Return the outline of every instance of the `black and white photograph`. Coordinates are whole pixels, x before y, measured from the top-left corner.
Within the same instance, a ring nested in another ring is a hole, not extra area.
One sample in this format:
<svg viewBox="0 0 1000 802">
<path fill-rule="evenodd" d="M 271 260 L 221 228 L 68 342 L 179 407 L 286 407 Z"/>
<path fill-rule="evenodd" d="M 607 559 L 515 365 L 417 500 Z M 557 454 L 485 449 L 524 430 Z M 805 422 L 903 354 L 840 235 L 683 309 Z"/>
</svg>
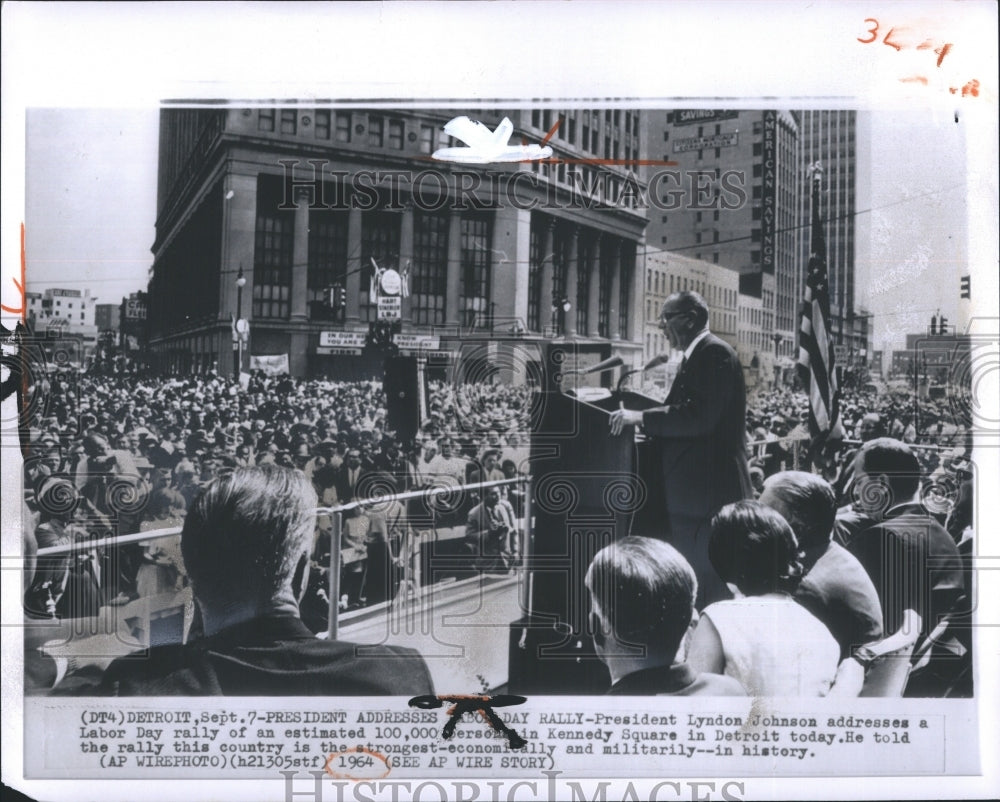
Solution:
<svg viewBox="0 0 1000 802">
<path fill-rule="evenodd" d="M 67 799 L 63 780 L 108 800 L 148 787 L 152 798 L 352 799 L 987 798 L 997 791 L 996 738 L 996 540 L 989 531 L 998 474 L 996 138 L 996 35 L 962 40 L 997 11 L 977 2 L 786 10 L 767 3 L 727 4 L 725 59 L 765 78 L 665 78 L 653 53 L 595 60 L 592 86 L 558 57 L 583 53 L 582 43 L 529 31 L 515 49 L 544 74 L 483 70 L 429 45 L 453 19 L 469 37 L 520 30 L 507 15 L 542 14 L 551 30 L 569 6 L 595 26 L 614 18 L 610 3 L 504 3 L 434 4 L 242 5 L 248 19 L 224 23 L 258 42 L 298 26 L 338 32 L 329 64 L 368 54 L 342 76 L 282 62 L 270 80 L 245 50 L 246 73 L 205 54 L 204 80 L 189 66 L 139 65 L 121 87 L 96 83 L 74 98 L 50 75 L 5 88 L 4 156 L 19 166 L 3 194 L 3 624 L 5 784 L 39 799 Z M 182 16 L 205 20 L 204 43 L 233 5 L 203 3 L 128 22 L 105 3 L 76 8 L 81 24 L 121 23 L 176 57 Z M 772 13 L 858 85 L 796 67 L 803 42 L 757 67 L 739 15 Z M 4 7 L 20 38 L 4 36 L 4 68 L 55 19 L 36 3 Z M 405 73 L 413 41 L 383 53 L 412 24 L 423 38 L 422 57 L 453 66 L 465 82 Z M 700 49 L 679 32 L 712 22 L 711 11 L 682 2 L 675 48 L 693 57 Z M 667 5 L 620 6 L 626 26 L 667 24 Z M 142 47 L 109 34 L 110 46 L 134 57 Z"/>
</svg>

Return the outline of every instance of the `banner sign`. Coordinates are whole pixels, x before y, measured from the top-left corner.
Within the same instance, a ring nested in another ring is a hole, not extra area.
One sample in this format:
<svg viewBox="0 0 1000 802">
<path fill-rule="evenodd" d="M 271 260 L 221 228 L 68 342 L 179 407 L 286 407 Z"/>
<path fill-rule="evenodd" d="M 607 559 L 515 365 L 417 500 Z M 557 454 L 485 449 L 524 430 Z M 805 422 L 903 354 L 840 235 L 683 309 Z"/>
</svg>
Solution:
<svg viewBox="0 0 1000 802">
<path fill-rule="evenodd" d="M 378 298 L 378 320 L 385 320 L 396 321 L 401 319 L 401 298 L 398 296 L 392 296 L 380 295 Z"/>
<path fill-rule="evenodd" d="M 438 350 L 440 347 L 440 337 L 427 335 L 397 334 L 392 336 L 395 345 L 404 350 L 418 350 L 422 351 L 431 350 Z"/>
<path fill-rule="evenodd" d="M 289 373 L 289 368 L 288 353 L 278 355 L 250 356 L 250 370 L 262 370 L 266 376 L 275 376 Z"/>
<path fill-rule="evenodd" d="M 769 110 L 764 112 L 762 157 L 763 179 L 761 204 L 762 210 L 761 234 L 762 240 L 761 261 L 763 273 L 775 275 L 775 243 L 777 188 L 777 111 Z"/>
<path fill-rule="evenodd" d="M 685 109 L 672 111 L 672 118 L 670 122 L 675 125 L 688 125 L 702 123 L 716 122 L 727 119 L 735 119 L 738 115 L 738 111 L 734 110 Z"/>
<path fill-rule="evenodd" d="M 320 333 L 319 340 L 319 346 L 325 348 L 362 348 L 366 345 L 367 333 L 358 331 L 325 331 Z"/>
<path fill-rule="evenodd" d="M 673 146 L 673 152 L 677 153 L 694 151 L 698 150 L 736 146 L 738 143 L 738 132 L 729 133 L 707 136 L 679 139 L 674 141 Z"/>
</svg>

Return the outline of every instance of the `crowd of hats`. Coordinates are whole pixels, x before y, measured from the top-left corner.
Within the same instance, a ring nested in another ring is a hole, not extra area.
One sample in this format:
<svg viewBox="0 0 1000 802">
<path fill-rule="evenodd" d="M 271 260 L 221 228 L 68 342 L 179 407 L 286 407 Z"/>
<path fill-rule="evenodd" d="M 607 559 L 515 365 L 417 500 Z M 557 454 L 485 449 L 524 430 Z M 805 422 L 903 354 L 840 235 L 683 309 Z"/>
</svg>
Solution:
<svg viewBox="0 0 1000 802">
<path fill-rule="evenodd" d="M 442 382 L 430 382 L 427 414 L 415 442 L 400 442 L 389 426 L 384 395 L 380 382 L 309 381 L 255 374 L 244 391 L 228 378 L 213 374 L 155 380 L 130 376 L 115 377 L 56 372 L 46 377 L 39 395 L 43 414 L 34 421 L 28 436 L 42 476 L 52 471 L 41 458 L 48 453 L 52 466 L 83 452 L 84 438 L 95 435 L 106 437 L 111 448 L 131 453 L 139 471 L 170 473 L 173 477 L 207 474 L 221 468 L 268 462 L 296 466 L 321 453 L 357 449 L 368 452 L 393 444 L 405 452 L 449 435 L 461 452 L 475 458 L 513 432 L 526 441 L 530 395 L 528 388 L 503 385 L 470 391 Z"/>
</svg>

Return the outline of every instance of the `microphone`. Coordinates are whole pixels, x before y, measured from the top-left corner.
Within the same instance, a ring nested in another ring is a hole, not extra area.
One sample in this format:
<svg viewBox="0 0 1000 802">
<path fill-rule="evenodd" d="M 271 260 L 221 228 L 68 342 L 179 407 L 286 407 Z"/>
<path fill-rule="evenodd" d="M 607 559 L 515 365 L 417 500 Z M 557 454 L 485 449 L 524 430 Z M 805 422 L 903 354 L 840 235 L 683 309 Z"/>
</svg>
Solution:
<svg viewBox="0 0 1000 802">
<path fill-rule="evenodd" d="M 620 367 L 624 364 L 622 357 L 618 356 L 614 356 L 587 368 L 568 371 L 566 372 L 570 374 L 581 375 L 587 375 L 593 373 Z"/>
<path fill-rule="evenodd" d="M 653 358 L 646 363 L 641 370 L 643 371 L 647 371 L 666 363 L 670 360 L 670 355 L 662 354 Z"/>
</svg>

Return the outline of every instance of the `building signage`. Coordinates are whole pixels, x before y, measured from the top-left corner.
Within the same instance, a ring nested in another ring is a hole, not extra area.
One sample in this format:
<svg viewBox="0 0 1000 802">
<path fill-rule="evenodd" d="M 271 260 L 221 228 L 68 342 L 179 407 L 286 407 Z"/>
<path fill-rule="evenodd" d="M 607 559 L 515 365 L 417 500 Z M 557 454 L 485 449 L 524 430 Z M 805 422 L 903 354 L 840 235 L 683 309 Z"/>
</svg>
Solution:
<svg viewBox="0 0 1000 802">
<path fill-rule="evenodd" d="M 731 132 L 710 136 L 694 137 L 674 140 L 673 147 L 673 152 L 678 153 L 687 152 L 705 149 L 728 147 L 736 146 L 738 143 L 738 132 Z"/>
<path fill-rule="evenodd" d="M 732 110 L 686 109 L 688 110 L 675 110 L 672 114 L 671 122 L 675 125 L 687 125 L 710 122 L 715 122 L 728 119 L 735 119 L 738 115 L 738 111 Z"/>
<path fill-rule="evenodd" d="M 68 297 L 77 298 L 81 297 L 81 293 L 79 290 L 65 289 L 52 289 L 48 291 L 51 297 Z"/>
<path fill-rule="evenodd" d="M 316 355 L 359 355 L 363 352 L 361 348 L 339 347 L 323 347 L 321 346 L 316 348 Z"/>
<path fill-rule="evenodd" d="M 364 347 L 367 339 L 367 333 L 358 331 L 325 331 L 320 333 L 319 342 L 319 346 L 325 348 L 355 348 L 360 349 Z"/>
<path fill-rule="evenodd" d="M 378 299 L 378 320 L 398 321 L 401 317 L 401 298 L 398 296 L 392 296 L 380 295 Z"/>
<path fill-rule="evenodd" d="M 777 112 L 773 110 L 764 111 L 762 155 L 761 220 L 761 266 L 764 273 L 773 275 L 775 271 L 776 224 L 777 176 Z"/>
<path fill-rule="evenodd" d="M 406 350 L 417 350 L 421 351 L 436 350 L 440 349 L 440 337 L 427 335 L 395 334 L 392 341 L 401 349 Z"/>
<path fill-rule="evenodd" d="M 126 319 L 139 319 L 144 320 L 147 316 L 146 304 L 142 300 L 135 298 L 129 298 L 126 302 L 126 311 L 125 313 Z"/>
</svg>

